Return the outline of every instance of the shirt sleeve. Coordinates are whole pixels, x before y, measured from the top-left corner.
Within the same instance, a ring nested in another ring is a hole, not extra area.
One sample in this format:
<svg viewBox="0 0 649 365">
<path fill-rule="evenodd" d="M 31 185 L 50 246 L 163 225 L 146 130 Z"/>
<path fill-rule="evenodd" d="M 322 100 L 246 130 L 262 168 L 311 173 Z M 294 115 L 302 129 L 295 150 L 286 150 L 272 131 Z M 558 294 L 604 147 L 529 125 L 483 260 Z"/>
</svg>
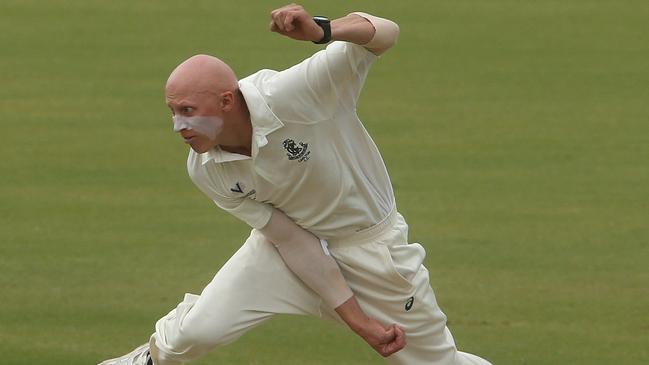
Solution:
<svg viewBox="0 0 649 365">
<path fill-rule="evenodd" d="M 197 158 L 195 153 L 191 152 L 188 161 L 188 169 L 189 175 L 194 184 L 219 207 L 243 221 L 253 228 L 260 229 L 264 227 L 271 218 L 273 207 L 266 203 L 262 203 L 247 197 L 229 197 L 224 195 L 218 191 L 216 186 L 202 169 L 194 168 L 191 163 L 193 159 Z"/>
<path fill-rule="evenodd" d="M 248 198 L 230 199 L 223 197 L 216 197 L 212 199 L 216 205 L 243 221 L 253 228 L 260 229 L 264 227 L 269 221 L 271 217 L 273 208 L 272 206 Z"/>
<path fill-rule="evenodd" d="M 350 42 L 336 41 L 317 53 L 294 66 L 275 74 L 267 85 L 267 96 L 270 100 L 274 110 L 282 119 L 296 121 L 316 121 L 329 119 L 339 106 L 354 109 L 368 73 L 377 56 L 362 46 Z"/>
</svg>

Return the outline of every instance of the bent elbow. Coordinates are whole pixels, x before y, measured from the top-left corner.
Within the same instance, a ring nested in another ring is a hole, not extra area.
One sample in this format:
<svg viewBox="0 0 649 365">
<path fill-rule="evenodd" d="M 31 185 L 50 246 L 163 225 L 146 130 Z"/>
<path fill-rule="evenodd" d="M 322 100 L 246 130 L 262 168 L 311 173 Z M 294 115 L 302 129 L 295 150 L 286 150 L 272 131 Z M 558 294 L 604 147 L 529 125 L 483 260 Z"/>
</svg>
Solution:
<svg viewBox="0 0 649 365">
<path fill-rule="evenodd" d="M 400 31 L 398 24 L 391 20 L 375 16 L 366 13 L 356 12 L 354 14 L 358 15 L 368 20 L 373 26 L 375 30 L 375 33 L 371 40 L 363 46 L 375 54 L 378 55 L 382 54 L 396 44 Z"/>
<path fill-rule="evenodd" d="M 400 28 L 397 23 L 394 22 L 390 20 L 388 20 L 388 22 L 386 26 L 386 46 L 388 46 L 384 49 L 386 50 L 390 48 L 396 44 L 400 33 Z"/>
</svg>

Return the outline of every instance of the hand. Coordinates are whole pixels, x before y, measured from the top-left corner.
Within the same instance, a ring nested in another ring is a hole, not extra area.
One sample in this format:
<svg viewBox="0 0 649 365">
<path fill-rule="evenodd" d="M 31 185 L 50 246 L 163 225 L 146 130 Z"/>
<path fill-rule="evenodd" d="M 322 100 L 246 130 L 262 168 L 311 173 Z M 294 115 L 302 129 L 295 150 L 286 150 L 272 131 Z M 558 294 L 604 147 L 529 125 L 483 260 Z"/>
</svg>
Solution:
<svg viewBox="0 0 649 365">
<path fill-rule="evenodd" d="M 270 30 L 297 40 L 310 41 L 318 41 L 322 39 L 324 35 L 324 31 L 315 22 L 312 17 L 302 6 L 295 4 L 290 4 L 272 11 L 271 15 Z"/>
<path fill-rule="evenodd" d="M 404 330 L 395 324 L 387 327 L 384 326 L 373 318 L 368 318 L 368 321 L 362 329 L 357 330 L 357 332 L 370 346 L 382 356 L 385 357 L 397 352 L 405 347 L 406 343 L 406 336 Z"/>
<path fill-rule="evenodd" d="M 335 310 L 349 327 L 360 336 L 376 351 L 383 356 L 386 357 L 404 348 L 406 344 L 406 336 L 404 330 L 395 324 L 386 327 L 375 319 L 366 315 L 360 306 L 355 296 L 352 296 L 346 301 L 335 309 Z"/>
</svg>

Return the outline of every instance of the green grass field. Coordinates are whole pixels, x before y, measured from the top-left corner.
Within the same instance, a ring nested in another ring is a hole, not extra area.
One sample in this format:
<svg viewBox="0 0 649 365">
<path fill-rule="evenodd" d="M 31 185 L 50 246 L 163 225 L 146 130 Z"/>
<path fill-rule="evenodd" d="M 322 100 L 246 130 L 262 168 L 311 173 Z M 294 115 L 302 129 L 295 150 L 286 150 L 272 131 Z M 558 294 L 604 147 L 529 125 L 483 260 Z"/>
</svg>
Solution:
<svg viewBox="0 0 649 365">
<path fill-rule="evenodd" d="M 393 179 L 399 207 L 410 223 L 411 240 L 425 245 L 432 283 L 460 349 L 479 354 L 499 365 L 589 364 L 616 365 L 649 364 L 649 3 L 644 0 L 594 0 L 326 1 L 303 1 L 312 13 L 337 17 L 358 9 L 392 18 L 401 25 L 400 43 L 373 67 L 358 111 L 381 149 Z M 169 111 L 164 104 L 163 87 L 170 70 L 190 55 L 204 52 L 222 57 L 242 77 L 261 68 L 286 68 L 319 48 L 313 44 L 294 42 L 267 31 L 269 10 L 284 4 L 275 2 L 3 0 L 0 4 L 0 114 L 3 141 L 0 145 L 0 363 L 9 365 L 44 364 L 90 364 L 127 351 L 148 339 L 156 320 L 175 306 L 185 292 L 198 292 L 242 242 L 248 228 L 217 208 L 191 184 L 185 170 L 186 146 L 172 133 Z M 379 357 L 346 329 L 310 318 L 278 317 L 197 364 L 381 364 Z"/>
</svg>

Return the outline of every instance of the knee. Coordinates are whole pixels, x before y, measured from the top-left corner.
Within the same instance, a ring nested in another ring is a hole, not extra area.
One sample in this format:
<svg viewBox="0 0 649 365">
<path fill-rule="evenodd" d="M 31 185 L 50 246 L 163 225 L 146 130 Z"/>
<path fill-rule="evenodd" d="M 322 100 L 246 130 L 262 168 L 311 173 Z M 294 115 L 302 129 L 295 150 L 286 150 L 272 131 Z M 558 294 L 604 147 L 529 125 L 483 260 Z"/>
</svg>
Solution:
<svg viewBox="0 0 649 365">
<path fill-rule="evenodd" d="M 167 357 L 162 354 L 156 344 L 155 337 L 156 336 L 152 336 L 149 343 L 150 347 L 150 354 L 153 365 L 183 365 L 183 361 L 177 361 Z"/>
</svg>

